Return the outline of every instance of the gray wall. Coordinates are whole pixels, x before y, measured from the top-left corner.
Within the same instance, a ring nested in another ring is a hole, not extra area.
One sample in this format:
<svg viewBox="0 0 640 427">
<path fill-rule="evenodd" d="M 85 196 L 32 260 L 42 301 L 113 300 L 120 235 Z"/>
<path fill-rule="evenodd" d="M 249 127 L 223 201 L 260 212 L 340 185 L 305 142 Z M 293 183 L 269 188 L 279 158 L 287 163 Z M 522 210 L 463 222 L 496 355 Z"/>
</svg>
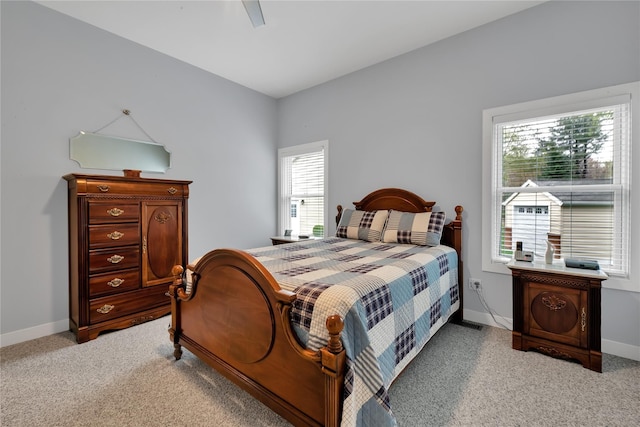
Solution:
<svg viewBox="0 0 640 427">
<path fill-rule="evenodd" d="M 436 202 L 451 215 L 456 204 L 464 205 L 464 277 L 481 278 L 489 305 L 500 314 L 511 319 L 512 310 L 510 277 L 481 271 L 482 151 L 482 109 L 640 80 L 640 2 L 552 2 L 539 6 L 280 100 L 278 104 L 278 142 L 281 147 L 328 138 L 330 145 L 329 178 L 330 206 L 350 204 L 376 188 L 390 186 L 405 187 Z M 602 303 L 603 349 L 625 354 L 631 352 L 640 358 L 640 294 L 605 288 Z M 466 292 L 465 311 L 469 318 L 491 323 L 476 294 Z M 639 290 L 640 272 L 638 268 L 640 238 L 635 222 L 632 237 L 632 281 Z M 637 218 L 640 158 L 640 147 L 634 147 L 634 211 Z M 627 285 L 622 279 L 607 280 L 607 286 Z"/>
<path fill-rule="evenodd" d="M 69 159 L 69 138 L 81 130 L 94 131 L 118 117 L 122 108 L 130 109 L 136 121 L 153 139 L 166 145 L 173 154 L 173 167 L 165 174 L 142 174 L 147 177 L 192 180 L 189 205 L 189 248 L 191 256 L 200 255 L 213 247 L 228 246 L 246 248 L 271 244 L 268 238 L 275 233 L 276 100 L 108 33 L 34 3 L 1 1 L 2 66 L 1 237 L 1 329 L 3 341 L 11 342 L 11 332 L 33 328 L 36 335 L 63 330 L 68 326 L 68 255 L 66 182 L 60 177 L 71 172 L 121 175 L 121 172 L 80 169 L 77 163 Z M 128 117 L 124 117 L 101 132 L 143 139 L 147 139 Z"/>
</svg>

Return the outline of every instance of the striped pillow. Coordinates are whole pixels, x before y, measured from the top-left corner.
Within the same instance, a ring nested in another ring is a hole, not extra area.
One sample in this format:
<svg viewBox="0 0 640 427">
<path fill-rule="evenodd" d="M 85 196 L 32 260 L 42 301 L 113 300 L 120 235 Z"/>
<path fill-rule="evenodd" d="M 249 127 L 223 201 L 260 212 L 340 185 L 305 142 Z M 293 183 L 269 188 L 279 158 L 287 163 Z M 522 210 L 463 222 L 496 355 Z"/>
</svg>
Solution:
<svg viewBox="0 0 640 427">
<path fill-rule="evenodd" d="M 369 211 L 364 211 L 349 209 L 345 209 L 342 214 L 339 224 L 337 228 L 336 237 L 364 240 L 371 242 L 380 242 L 382 233 L 388 214 L 387 210 Z"/>
<path fill-rule="evenodd" d="M 412 213 L 403 212 L 392 210 L 390 212 L 386 227 L 383 234 L 382 241 L 386 243 L 403 243 L 427 246 L 438 246 L 440 242 L 445 222 L 446 216 L 445 212 L 434 212 Z"/>
</svg>

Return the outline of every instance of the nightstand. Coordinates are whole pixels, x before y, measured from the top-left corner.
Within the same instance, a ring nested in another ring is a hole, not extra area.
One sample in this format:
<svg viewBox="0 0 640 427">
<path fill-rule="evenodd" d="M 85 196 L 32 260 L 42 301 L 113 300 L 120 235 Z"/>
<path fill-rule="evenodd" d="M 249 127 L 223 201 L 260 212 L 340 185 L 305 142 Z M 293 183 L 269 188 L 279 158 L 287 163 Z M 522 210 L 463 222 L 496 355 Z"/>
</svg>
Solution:
<svg viewBox="0 0 640 427">
<path fill-rule="evenodd" d="M 321 238 L 322 237 L 317 237 L 311 236 L 307 238 L 301 238 L 298 236 L 274 236 L 276 237 L 271 237 L 272 244 L 275 245 L 284 244 L 302 241 L 316 240 Z"/>
<path fill-rule="evenodd" d="M 512 271 L 513 303 L 513 319 L 512 348 L 523 351 L 534 350 L 553 357 L 580 362 L 584 367 L 598 372 L 602 372 L 601 333 L 601 283 L 609 277 L 603 271 L 571 268 L 565 267 L 564 263 L 549 264 L 511 260 L 507 265 Z"/>
</svg>

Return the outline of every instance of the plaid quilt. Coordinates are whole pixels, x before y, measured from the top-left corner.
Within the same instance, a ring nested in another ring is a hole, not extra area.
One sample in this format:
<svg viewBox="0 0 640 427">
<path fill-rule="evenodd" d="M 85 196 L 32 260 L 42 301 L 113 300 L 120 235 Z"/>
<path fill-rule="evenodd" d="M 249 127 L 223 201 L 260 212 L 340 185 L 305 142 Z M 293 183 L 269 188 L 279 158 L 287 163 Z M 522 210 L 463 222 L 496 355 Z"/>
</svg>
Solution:
<svg viewBox="0 0 640 427">
<path fill-rule="evenodd" d="M 393 381 L 422 348 L 430 338 L 447 320 L 459 305 L 458 289 L 457 254 L 454 249 L 445 246 L 429 247 L 390 243 L 372 243 L 351 239 L 330 238 L 254 249 L 247 251 L 261 262 L 274 276 L 282 288 L 295 292 L 298 296 L 291 313 L 293 324 L 302 342 L 310 349 L 317 350 L 327 344 L 328 338 L 325 322 L 329 315 L 340 314 L 345 322 L 342 338 L 347 357 L 343 405 L 342 426 L 395 426 L 396 422 L 389 399 L 388 390 Z"/>
</svg>

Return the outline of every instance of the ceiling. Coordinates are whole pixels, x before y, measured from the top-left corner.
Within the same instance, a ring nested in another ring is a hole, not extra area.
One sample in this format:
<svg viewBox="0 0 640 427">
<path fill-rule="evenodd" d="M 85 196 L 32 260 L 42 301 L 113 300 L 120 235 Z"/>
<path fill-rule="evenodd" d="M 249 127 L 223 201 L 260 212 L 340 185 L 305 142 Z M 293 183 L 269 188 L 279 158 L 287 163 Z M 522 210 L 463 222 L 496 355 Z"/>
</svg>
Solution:
<svg viewBox="0 0 640 427">
<path fill-rule="evenodd" d="M 423 0 L 404 1 L 358 0 L 326 1 L 298 0 L 260 0 L 266 25 L 254 29 L 240 0 L 198 1 L 105 1 L 38 1 L 43 5 L 267 95 L 279 98 L 347 74 L 539 4 L 544 1 L 504 0 L 439 1 Z"/>
</svg>

